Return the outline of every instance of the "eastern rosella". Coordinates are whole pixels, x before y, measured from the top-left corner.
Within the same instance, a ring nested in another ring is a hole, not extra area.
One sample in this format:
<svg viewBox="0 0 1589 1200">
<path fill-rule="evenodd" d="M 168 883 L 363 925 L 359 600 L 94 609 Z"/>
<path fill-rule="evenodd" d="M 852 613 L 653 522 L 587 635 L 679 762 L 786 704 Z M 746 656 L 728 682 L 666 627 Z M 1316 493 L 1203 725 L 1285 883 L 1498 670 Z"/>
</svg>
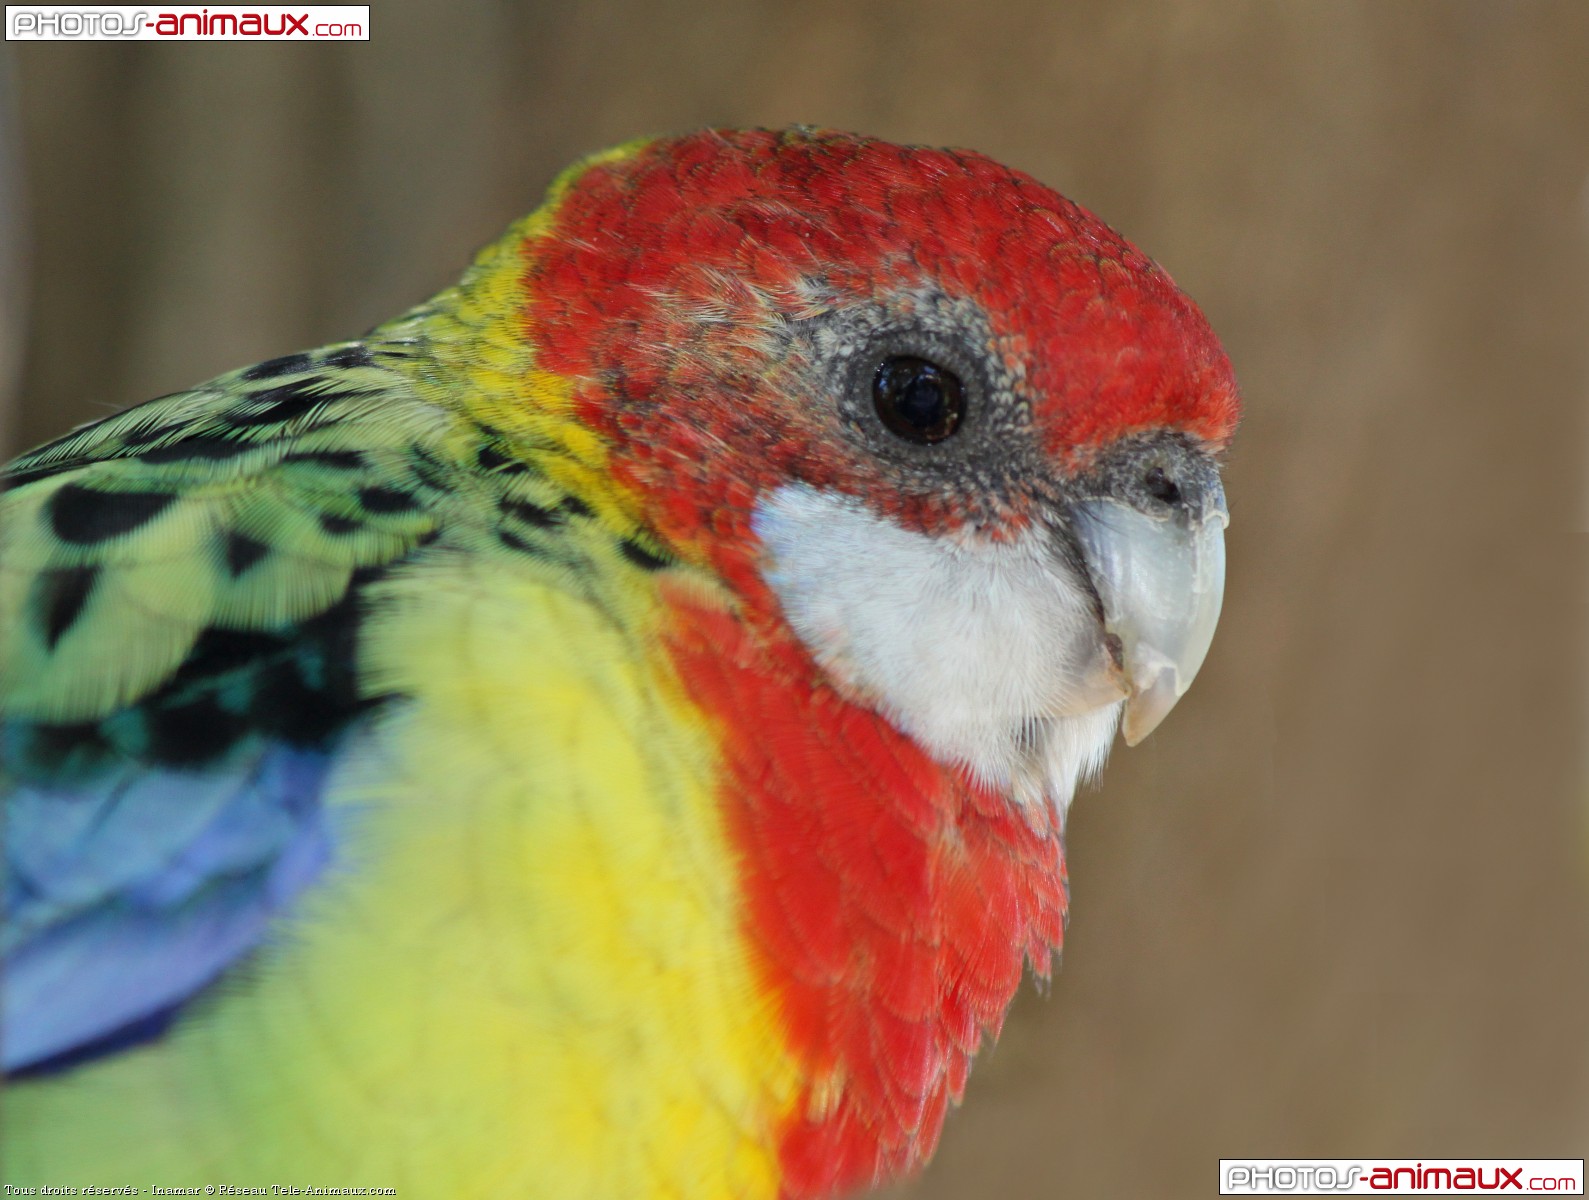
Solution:
<svg viewBox="0 0 1589 1200">
<path fill-rule="evenodd" d="M 996 1033 L 1024 968 L 1047 974 L 1067 917 L 1063 816 L 1078 782 L 1099 768 L 1119 725 L 1133 743 L 1160 721 L 1200 667 L 1221 605 L 1225 511 L 1217 464 L 1239 410 L 1230 366 L 1203 315 L 1149 259 L 1083 209 L 987 157 L 799 129 L 713 132 L 633 144 L 576 165 L 449 290 L 358 340 L 274 359 L 103 419 L 13 462 L 0 506 L 0 759 L 5 787 L 4 1172 L 12 1183 L 388 1186 L 407 1197 L 821 1197 L 884 1181 L 926 1160 L 980 1042 Z"/>
</svg>

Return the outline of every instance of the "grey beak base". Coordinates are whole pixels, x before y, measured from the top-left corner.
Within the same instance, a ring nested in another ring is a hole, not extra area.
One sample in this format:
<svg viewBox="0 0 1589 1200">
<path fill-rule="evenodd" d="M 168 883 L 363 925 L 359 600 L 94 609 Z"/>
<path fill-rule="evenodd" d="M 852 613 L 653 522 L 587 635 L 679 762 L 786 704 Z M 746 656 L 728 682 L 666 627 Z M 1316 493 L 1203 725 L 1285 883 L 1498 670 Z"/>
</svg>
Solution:
<svg viewBox="0 0 1589 1200">
<path fill-rule="evenodd" d="M 1135 747 L 1159 725 L 1190 686 L 1207 655 L 1222 606 L 1225 567 L 1224 530 L 1229 522 L 1224 500 L 1216 485 L 1197 516 L 1180 511 L 1149 513 L 1115 499 L 1089 500 L 1073 506 L 1074 527 L 1104 609 L 1105 631 L 1119 639 L 1121 681 L 1127 696 L 1120 729 L 1127 744 Z"/>
</svg>

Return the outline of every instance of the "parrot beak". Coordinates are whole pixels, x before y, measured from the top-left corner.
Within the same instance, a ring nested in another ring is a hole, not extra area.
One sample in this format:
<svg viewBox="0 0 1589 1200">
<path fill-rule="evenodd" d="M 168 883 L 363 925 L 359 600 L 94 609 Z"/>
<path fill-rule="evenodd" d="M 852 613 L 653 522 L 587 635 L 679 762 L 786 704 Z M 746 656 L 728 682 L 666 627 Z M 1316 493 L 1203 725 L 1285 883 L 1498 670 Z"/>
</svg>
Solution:
<svg viewBox="0 0 1589 1200">
<path fill-rule="evenodd" d="M 1209 649 L 1222 605 L 1225 563 L 1223 532 L 1229 521 L 1223 491 L 1216 481 L 1203 492 L 1200 513 L 1178 508 L 1154 515 L 1113 499 L 1086 500 L 1073 507 L 1074 527 L 1104 611 L 1105 631 L 1120 643 L 1116 678 L 1126 697 L 1121 729 L 1127 745 L 1135 746 L 1157 727 L 1192 683 Z"/>
</svg>

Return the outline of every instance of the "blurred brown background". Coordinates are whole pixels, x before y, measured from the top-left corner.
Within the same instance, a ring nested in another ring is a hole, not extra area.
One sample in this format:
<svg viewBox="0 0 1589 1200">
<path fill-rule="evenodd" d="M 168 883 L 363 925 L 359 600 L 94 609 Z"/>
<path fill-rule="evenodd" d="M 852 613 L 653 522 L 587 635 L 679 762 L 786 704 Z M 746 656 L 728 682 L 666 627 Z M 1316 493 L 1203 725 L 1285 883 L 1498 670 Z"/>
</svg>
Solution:
<svg viewBox="0 0 1589 1200">
<path fill-rule="evenodd" d="M 1578 3 L 1054 3 L 1050 0 L 647 4 L 631 1 L 453 5 L 386 0 L 373 11 L 373 41 L 349 46 L 13 45 L 26 219 L 28 338 L 11 448 L 245 362 L 357 333 L 444 284 L 574 156 L 622 139 L 708 124 L 816 123 L 989 151 L 1093 208 L 1161 261 L 1201 303 L 1223 336 L 1243 382 L 1249 414 L 1229 464 L 1231 578 L 1220 637 L 1192 696 L 1144 748 L 1118 754 L 1099 793 L 1080 797 L 1071 824 L 1073 915 L 1064 967 L 1048 995 L 1025 994 L 913 1196 L 1193 1197 L 1215 1194 L 1219 1156 L 1583 1156 L 1589 1146 L 1589 894 L 1585 887 L 1582 541 L 1589 348 L 1589 9 Z"/>
</svg>

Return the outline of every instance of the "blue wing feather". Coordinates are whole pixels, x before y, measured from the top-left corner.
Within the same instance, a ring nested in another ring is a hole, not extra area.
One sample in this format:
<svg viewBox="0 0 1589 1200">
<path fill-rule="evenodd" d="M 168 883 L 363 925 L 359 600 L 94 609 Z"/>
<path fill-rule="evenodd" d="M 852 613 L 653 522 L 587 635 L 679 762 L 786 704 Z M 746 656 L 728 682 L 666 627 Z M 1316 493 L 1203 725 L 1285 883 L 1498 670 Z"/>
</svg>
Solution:
<svg viewBox="0 0 1589 1200">
<path fill-rule="evenodd" d="M 457 503 L 449 470 L 495 471 L 484 457 L 438 465 L 436 408 L 416 398 L 402 369 L 413 350 L 406 336 L 388 346 L 348 343 L 270 361 L 105 419 L 0 469 L 0 819 L 4 823 L 0 1067 L 38 1072 L 124 1045 L 131 1031 L 158 1032 L 164 1019 L 266 941 L 294 901 L 325 872 L 334 847 L 322 801 L 329 769 L 349 731 L 395 697 L 366 693 L 357 671 L 364 588 L 439 535 L 444 507 Z M 206 585 L 158 614 L 143 607 L 157 572 L 166 567 L 173 590 L 200 578 Z"/>
<path fill-rule="evenodd" d="M 61 787 L 23 784 L 6 797 L 5 983 L 0 1015 L 0 1059 L 8 1072 L 26 1068 L 94 1043 L 183 1003 L 260 944 L 274 918 L 324 872 L 333 850 L 320 798 L 330 761 L 326 751 L 254 743 L 209 770 L 187 771 L 129 765 L 98 779 Z"/>
</svg>

